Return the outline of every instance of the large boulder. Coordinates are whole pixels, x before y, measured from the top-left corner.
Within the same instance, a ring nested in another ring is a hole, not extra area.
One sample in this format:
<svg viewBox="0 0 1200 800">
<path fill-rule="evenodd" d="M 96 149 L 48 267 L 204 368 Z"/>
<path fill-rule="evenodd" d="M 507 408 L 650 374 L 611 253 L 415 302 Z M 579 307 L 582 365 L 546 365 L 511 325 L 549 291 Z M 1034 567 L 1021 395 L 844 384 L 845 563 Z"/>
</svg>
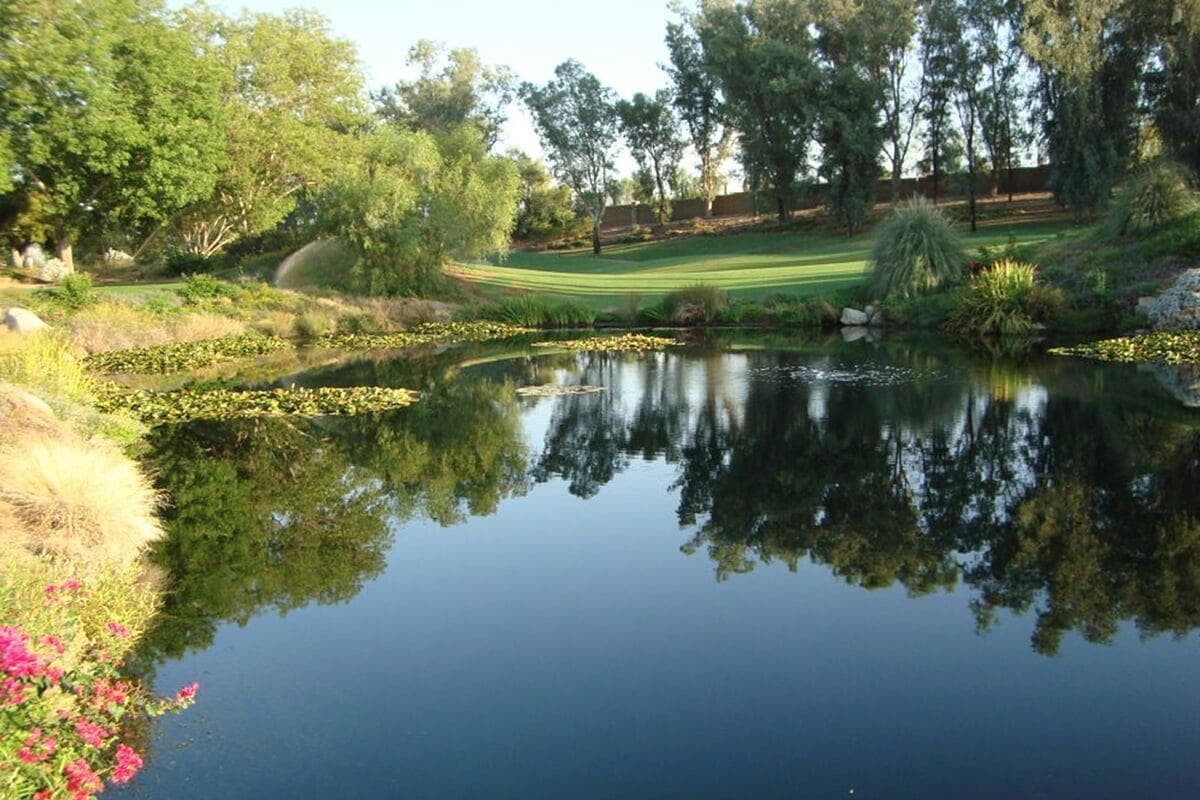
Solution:
<svg viewBox="0 0 1200 800">
<path fill-rule="evenodd" d="M 24 249 L 22 257 L 21 266 L 27 270 L 37 270 L 46 263 L 46 257 L 41 247 L 36 244 L 30 244 Z"/>
<path fill-rule="evenodd" d="M 56 258 L 49 258 L 44 261 L 44 263 L 33 271 L 34 276 L 40 281 L 48 283 L 60 283 L 67 275 L 71 274 L 71 269 L 62 261 Z"/>
<path fill-rule="evenodd" d="M 845 326 L 865 326 L 869 323 L 870 319 L 869 315 L 861 310 L 847 307 L 843 309 L 840 320 L 841 324 Z"/>
<path fill-rule="evenodd" d="M 4 322 L 7 329 L 11 332 L 19 334 L 26 334 L 33 333 L 48 329 L 50 327 L 30 310 L 16 307 L 6 309 L 4 316 Z"/>
<path fill-rule="evenodd" d="M 114 267 L 121 267 L 131 265 L 134 261 L 134 257 L 126 252 L 113 248 L 109 248 L 103 255 L 103 259 L 106 265 Z"/>
<path fill-rule="evenodd" d="M 1175 283 L 1163 293 L 1155 297 L 1142 298 L 1138 301 L 1137 308 L 1149 321 L 1152 327 L 1157 330 L 1173 330 L 1200 329 L 1200 269 L 1190 269 L 1179 275 Z"/>
</svg>

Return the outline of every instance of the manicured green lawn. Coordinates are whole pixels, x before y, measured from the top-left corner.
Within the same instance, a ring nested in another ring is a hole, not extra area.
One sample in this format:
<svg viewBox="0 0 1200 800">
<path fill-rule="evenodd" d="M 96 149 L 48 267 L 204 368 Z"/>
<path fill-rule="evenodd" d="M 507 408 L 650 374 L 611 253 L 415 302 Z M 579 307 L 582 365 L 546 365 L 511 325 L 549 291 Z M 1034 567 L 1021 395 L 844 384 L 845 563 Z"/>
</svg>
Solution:
<svg viewBox="0 0 1200 800">
<path fill-rule="evenodd" d="M 620 306 L 630 293 L 651 297 L 699 283 L 716 285 L 739 297 L 756 297 L 776 292 L 803 294 L 825 293 L 862 281 L 867 271 L 872 233 L 851 238 L 803 231 L 783 233 L 750 233 L 720 236 L 706 236 L 608 246 L 598 258 L 588 250 L 534 253 L 513 251 L 502 265 L 469 264 L 456 266 L 454 274 L 475 284 L 487 294 L 527 291 L 558 297 L 569 297 L 599 308 Z M 995 222 L 964 238 L 971 251 L 982 245 L 1003 246 L 1011 235 L 1018 244 L 1031 244 L 1052 238 L 1071 227 L 1067 223 L 1041 221 L 1022 223 Z"/>
</svg>

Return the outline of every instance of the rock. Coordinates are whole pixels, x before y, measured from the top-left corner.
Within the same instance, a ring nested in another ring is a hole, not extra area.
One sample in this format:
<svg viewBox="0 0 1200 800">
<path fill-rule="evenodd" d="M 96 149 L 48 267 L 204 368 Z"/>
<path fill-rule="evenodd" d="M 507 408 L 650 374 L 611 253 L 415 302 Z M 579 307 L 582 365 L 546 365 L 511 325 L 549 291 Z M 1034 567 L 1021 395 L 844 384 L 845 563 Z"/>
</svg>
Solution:
<svg viewBox="0 0 1200 800">
<path fill-rule="evenodd" d="M 848 325 L 841 328 L 841 336 L 845 342 L 853 342 L 865 339 L 870 339 L 870 330 L 864 326 L 856 326 Z"/>
<path fill-rule="evenodd" d="M 1138 369 L 1145 371 L 1149 371 L 1161 385 L 1183 405 L 1190 408 L 1200 408 L 1200 365 L 1141 364 Z"/>
<path fill-rule="evenodd" d="M 113 248 L 109 248 L 103 255 L 103 259 L 106 265 L 117 267 L 128 266 L 134 262 L 133 256 L 123 251 Z"/>
<path fill-rule="evenodd" d="M 16 307 L 6 309 L 4 321 L 8 330 L 18 334 L 27 334 L 49 329 L 48 325 L 35 314 L 27 309 Z"/>
<path fill-rule="evenodd" d="M 46 263 L 46 257 L 40 246 L 36 244 L 29 244 L 23 252 L 21 265 L 24 269 L 31 270 L 37 270 Z"/>
<path fill-rule="evenodd" d="M 34 275 L 38 280 L 48 283 L 60 283 L 71 271 L 64 262 L 56 258 L 45 259 L 43 264 L 34 271 Z"/>
<path fill-rule="evenodd" d="M 886 321 L 883 313 L 881 309 L 876 309 L 870 316 L 868 324 L 872 327 L 883 327 Z"/>
<path fill-rule="evenodd" d="M 843 309 L 840 320 L 841 324 L 845 326 L 865 326 L 869 321 L 869 315 L 860 310 L 847 307 Z"/>
<path fill-rule="evenodd" d="M 1154 329 L 1162 331 L 1169 330 L 1200 329 L 1200 269 L 1191 269 L 1180 274 L 1173 285 L 1157 297 L 1140 298 L 1136 308 L 1147 318 Z"/>
<path fill-rule="evenodd" d="M 870 318 L 874 317 L 877 312 L 878 312 L 878 308 L 874 305 L 867 305 L 862 311 Z"/>
<path fill-rule="evenodd" d="M 671 321 L 675 324 L 692 326 L 693 325 L 703 325 L 706 321 L 706 315 L 704 310 L 701 306 L 689 303 L 681 303 L 675 309 L 672 315 Z"/>
</svg>

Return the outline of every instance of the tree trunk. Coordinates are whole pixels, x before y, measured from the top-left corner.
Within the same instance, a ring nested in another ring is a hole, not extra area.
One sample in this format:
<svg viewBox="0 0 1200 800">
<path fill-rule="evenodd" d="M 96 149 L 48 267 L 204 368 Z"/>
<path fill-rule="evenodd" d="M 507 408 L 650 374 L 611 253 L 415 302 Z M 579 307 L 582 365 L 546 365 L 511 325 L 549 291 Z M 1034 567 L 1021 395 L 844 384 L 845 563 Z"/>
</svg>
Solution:
<svg viewBox="0 0 1200 800">
<path fill-rule="evenodd" d="M 710 195 L 706 195 L 705 201 L 704 218 L 709 219 L 713 218 L 713 197 Z"/>
<path fill-rule="evenodd" d="M 902 188 L 902 177 L 900 171 L 897 167 L 898 158 L 893 156 L 893 166 L 891 178 L 891 206 L 896 207 L 900 201 L 900 195 Z"/>
<path fill-rule="evenodd" d="M 592 238 L 593 254 L 597 256 L 601 254 L 600 225 L 600 217 L 596 216 L 593 221 Z"/>
<path fill-rule="evenodd" d="M 777 189 L 776 193 L 777 207 L 777 217 L 780 224 L 785 224 L 788 220 L 788 214 L 787 205 L 783 193 Z"/>
<path fill-rule="evenodd" d="M 68 272 L 74 272 L 73 249 L 70 235 L 61 231 L 56 236 L 55 243 L 56 255 L 59 260 L 63 262 Z"/>
</svg>

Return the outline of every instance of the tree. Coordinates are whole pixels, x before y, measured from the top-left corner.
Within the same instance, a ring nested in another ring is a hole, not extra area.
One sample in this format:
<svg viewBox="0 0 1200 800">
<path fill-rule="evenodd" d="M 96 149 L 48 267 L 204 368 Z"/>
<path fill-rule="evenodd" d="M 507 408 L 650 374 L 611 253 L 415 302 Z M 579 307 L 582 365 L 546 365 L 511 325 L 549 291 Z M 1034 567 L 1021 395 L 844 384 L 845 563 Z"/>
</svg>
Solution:
<svg viewBox="0 0 1200 800">
<path fill-rule="evenodd" d="M 708 68 L 717 79 L 730 119 L 740 134 L 741 159 L 747 176 L 755 186 L 769 185 L 774 195 L 778 219 L 783 223 L 791 214 L 797 177 L 806 171 L 808 148 L 815 119 L 820 81 L 815 55 L 808 4 L 799 0 L 753 0 L 741 5 L 730 0 L 713 0 L 703 3 L 696 23 Z"/>
<path fill-rule="evenodd" d="M 1018 109 L 1022 99 L 1020 83 L 1023 54 L 1019 45 L 1018 4 L 1010 0 L 974 0 L 976 23 L 975 29 L 981 60 L 984 66 L 983 84 L 979 92 L 979 129 L 983 143 L 987 150 L 991 174 L 990 194 L 998 194 L 1001 170 L 1008 170 L 1009 199 L 1012 200 L 1013 174 L 1016 148 L 1028 140 Z"/>
<path fill-rule="evenodd" d="M 976 171 L 978 164 L 975 150 L 981 115 L 981 83 L 985 60 L 988 56 L 987 41 L 995 21 L 990 4 L 991 0 L 960 0 L 958 11 L 961 33 L 957 46 L 952 49 L 953 89 L 954 104 L 964 138 L 967 167 L 967 187 L 970 227 L 973 232 L 977 230 L 977 188 Z"/>
<path fill-rule="evenodd" d="M 932 201 L 937 202 L 945 169 L 948 147 L 952 140 L 951 110 L 957 81 L 955 71 L 956 51 L 960 43 L 961 31 L 954 0 L 930 0 L 925 13 L 920 34 L 920 47 L 923 77 L 926 93 L 923 115 L 925 126 L 924 142 L 926 155 L 933 181 Z"/>
<path fill-rule="evenodd" d="M 519 201 L 514 236 L 519 239 L 545 239 L 566 234 L 576 227 L 578 216 L 574 208 L 569 187 L 554 184 L 550 174 L 542 163 L 516 150 L 508 155 L 516 165 L 519 179 Z"/>
<path fill-rule="evenodd" d="M 818 14 L 817 31 L 823 81 L 822 103 L 817 115 L 816 137 L 821 146 L 819 173 L 826 183 L 825 207 L 839 226 L 852 235 L 864 224 L 875 201 L 880 174 L 879 155 L 883 147 L 885 133 L 880 121 L 884 105 L 885 85 L 884 80 L 891 44 L 888 24 L 885 6 L 843 0 L 822 0 Z"/>
<path fill-rule="evenodd" d="M 684 143 L 678 136 L 677 122 L 672 111 L 672 99 L 670 90 L 660 89 L 653 98 L 639 92 L 629 101 L 619 100 L 615 106 L 628 146 L 640 168 L 651 177 L 659 225 L 669 222 L 670 207 L 667 189 L 668 182 L 681 162 Z"/>
<path fill-rule="evenodd" d="M 188 10 L 187 24 L 196 31 L 223 72 L 222 106 L 225 110 L 222 130 L 226 160 L 213 192 L 178 215 L 174 225 L 188 250 L 210 257 L 240 237 L 272 229 L 292 211 L 301 192 L 316 192 L 347 148 L 349 133 L 364 124 L 366 117 L 362 76 L 352 43 L 331 36 L 328 20 L 311 11 L 293 10 L 280 15 L 246 13 L 234 20 L 201 7 Z"/>
<path fill-rule="evenodd" d="M 513 98 L 515 79 L 508 67 L 483 65 L 476 50 L 467 48 L 447 50 L 444 46 L 428 40 L 420 40 L 409 50 L 408 65 L 421 68 L 418 77 L 410 81 L 402 81 L 375 94 L 379 115 L 392 124 L 436 134 L 447 132 L 469 123 L 479 128 L 489 149 L 494 146 L 506 118 L 506 108 Z"/>
<path fill-rule="evenodd" d="M 915 82 L 910 74 L 915 54 L 914 44 L 917 27 L 917 0 L 895 0 L 895 2 L 878 4 L 885 18 L 882 22 L 884 35 L 885 59 L 884 67 L 885 95 L 883 110 L 883 125 L 885 136 L 885 153 L 888 160 L 891 184 L 890 199 L 893 207 L 899 202 L 905 164 L 926 98 L 925 75 L 919 74 Z"/>
<path fill-rule="evenodd" d="M 96 220 L 117 221 L 131 228 L 163 221 L 179 209 L 210 194 L 225 155 L 221 143 L 220 71 L 201 54 L 200 45 L 187 31 L 171 24 L 157 0 L 97 0 L 85 4 L 68 0 L 12 0 L 3 7 L 5 36 L 0 41 L 0 122 L 11 151 L 11 192 L 39 196 L 40 221 L 52 227 L 57 255 L 69 266 L 73 266 L 72 241 Z"/>
<path fill-rule="evenodd" d="M 1137 15 L 1121 0 L 1027 0 L 1024 7 L 1022 45 L 1040 70 L 1039 85 L 1046 111 L 1043 131 L 1050 151 L 1052 189 L 1060 202 L 1071 208 L 1077 220 L 1087 219 L 1108 201 L 1112 186 L 1136 150 L 1140 88 L 1150 43 Z"/>
<path fill-rule="evenodd" d="M 601 254 L 600 229 L 613 162 L 612 153 L 617 137 L 617 122 L 613 92 L 603 85 L 576 60 L 572 59 L 557 65 L 554 79 L 541 87 L 528 83 L 522 86 L 521 93 L 533 116 L 535 127 L 557 177 L 572 189 L 579 204 L 591 216 L 593 253 Z"/>
<path fill-rule="evenodd" d="M 668 23 L 666 38 L 670 61 L 666 68 L 674 86 L 673 99 L 675 108 L 688 132 L 690 143 L 700 159 L 699 183 L 705 202 L 705 218 L 711 218 L 714 200 L 719 190 L 721 164 L 729 157 L 735 131 L 725 120 L 719 89 L 713 76 L 706 66 L 700 38 L 695 29 L 696 18 L 676 7 L 684 21 Z"/>
<path fill-rule="evenodd" d="M 1200 0 L 1182 0 L 1169 11 L 1170 16 L 1163 20 L 1163 34 L 1157 60 L 1158 67 L 1149 76 L 1149 93 L 1154 102 L 1154 122 L 1168 149 L 1181 161 L 1200 172 Z"/>
<path fill-rule="evenodd" d="M 480 130 L 467 124 L 438 138 L 421 131 L 400 131 L 388 125 L 369 133 L 324 190 L 319 204 L 322 228 L 348 241 L 359 252 L 354 275 L 362 288 L 372 293 L 424 293 L 441 287 L 441 268 L 452 258 L 476 258 L 508 247 L 516 213 L 518 186 L 517 169 L 509 159 L 489 155 Z"/>
</svg>

